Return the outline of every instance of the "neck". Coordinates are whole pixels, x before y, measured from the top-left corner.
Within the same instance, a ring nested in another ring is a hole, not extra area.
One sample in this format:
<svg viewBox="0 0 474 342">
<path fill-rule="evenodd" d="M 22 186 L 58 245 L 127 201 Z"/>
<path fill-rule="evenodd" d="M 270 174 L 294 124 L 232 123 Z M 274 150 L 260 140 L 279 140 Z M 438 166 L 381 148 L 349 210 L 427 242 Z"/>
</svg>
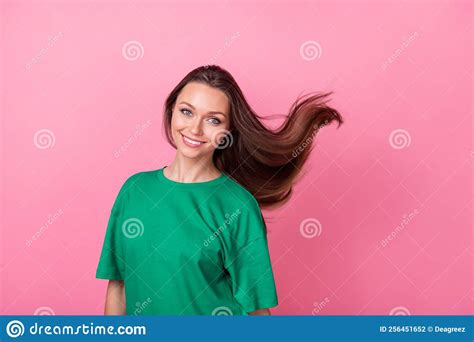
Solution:
<svg viewBox="0 0 474 342">
<path fill-rule="evenodd" d="M 166 176 L 172 180 L 179 182 L 204 182 L 212 180 L 220 176 L 221 172 L 216 168 L 212 160 L 201 160 L 199 161 L 181 156 L 177 154 L 174 160 L 165 169 Z"/>
</svg>

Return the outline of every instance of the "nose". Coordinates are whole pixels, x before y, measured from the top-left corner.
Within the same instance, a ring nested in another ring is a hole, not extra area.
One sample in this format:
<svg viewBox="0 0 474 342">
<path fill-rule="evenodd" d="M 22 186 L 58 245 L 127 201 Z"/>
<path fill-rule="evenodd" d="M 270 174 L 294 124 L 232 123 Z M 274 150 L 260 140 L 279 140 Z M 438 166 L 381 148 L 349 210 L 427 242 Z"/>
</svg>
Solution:
<svg viewBox="0 0 474 342">
<path fill-rule="evenodd" d="M 192 134 L 197 136 L 202 135 L 201 119 L 197 118 L 195 120 L 194 119 L 190 128 L 190 131 Z"/>
</svg>

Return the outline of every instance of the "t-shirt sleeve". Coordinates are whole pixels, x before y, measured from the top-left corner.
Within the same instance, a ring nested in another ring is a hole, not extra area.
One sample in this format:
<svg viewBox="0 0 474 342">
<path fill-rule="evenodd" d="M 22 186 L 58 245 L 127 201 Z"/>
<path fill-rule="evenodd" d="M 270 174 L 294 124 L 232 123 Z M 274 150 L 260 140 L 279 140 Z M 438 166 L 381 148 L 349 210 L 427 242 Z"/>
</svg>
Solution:
<svg viewBox="0 0 474 342">
<path fill-rule="evenodd" d="M 96 278 L 114 280 L 124 280 L 124 276 L 125 264 L 123 256 L 123 243 L 124 236 L 122 232 L 123 214 L 129 187 L 130 187 L 132 176 L 123 184 L 114 202 L 109 218 L 99 261 L 96 272 Z"/>
<path fill-rule="evenodd" d="M 242 207 L 238 223 L 232 228 L 238 230 L 228 236 L 231 237 L 227 243 L 227 247 L 224 252 L 225 258 L 224 264 L 230 276 L 233 294 L 235 298 L 246 312 L 254 311 L 259 309 L 270 308 L 278 305 L 278 299 L 268 246 L 266 226 L 257 201 L 253 199 L 246 205 Z"/>
</svg>

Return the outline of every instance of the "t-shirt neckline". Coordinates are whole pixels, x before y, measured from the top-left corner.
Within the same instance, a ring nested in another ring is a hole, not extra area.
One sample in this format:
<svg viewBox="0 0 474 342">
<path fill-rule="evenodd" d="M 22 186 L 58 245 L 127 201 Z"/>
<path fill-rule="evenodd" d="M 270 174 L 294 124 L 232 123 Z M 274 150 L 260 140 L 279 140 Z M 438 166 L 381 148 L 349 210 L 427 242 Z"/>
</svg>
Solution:
<svg viewBox="0 0 474 342">
<path fill-rule="evenodd" d="M 211 180 L 202 182 L 191 182 L 187 183 L 183 182 L 177 182 L 172 180 L 168 178 L 164 175 L 164 169 L 168 166 L 166 165 L 162 167 L 163 168 L 157 170 L 156 175 L 160 182 L 173 186 L 183 188 L 189 188 L 202 187 L 213 186 L 222 183 L 226 178 L 225 173 L 221 172 L 220 176 Z"/>
</svg>

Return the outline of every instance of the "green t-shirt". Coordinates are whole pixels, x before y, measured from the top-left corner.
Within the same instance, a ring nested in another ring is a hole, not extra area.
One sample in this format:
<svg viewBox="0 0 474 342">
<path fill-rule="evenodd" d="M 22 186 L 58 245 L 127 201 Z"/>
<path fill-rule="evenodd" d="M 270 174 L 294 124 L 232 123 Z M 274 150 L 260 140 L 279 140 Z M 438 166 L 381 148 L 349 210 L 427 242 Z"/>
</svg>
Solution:
<svg viewBox="0 0 474 342">
<path fill-rule="evenodd" d="M 268 248 L 266 227 L 258 203 L 251 193 L 224 173 L 212 181 L 187 183 L 176 182 L 164 176 L 163 169 L 136 173 L 126 180 L 119 192 L 112 209 L 95 278 L 119 280 L 125 280 L 126 315 L 245 315 L 249 312 L 278 305 L 278 300 Z"/>
</svg>

